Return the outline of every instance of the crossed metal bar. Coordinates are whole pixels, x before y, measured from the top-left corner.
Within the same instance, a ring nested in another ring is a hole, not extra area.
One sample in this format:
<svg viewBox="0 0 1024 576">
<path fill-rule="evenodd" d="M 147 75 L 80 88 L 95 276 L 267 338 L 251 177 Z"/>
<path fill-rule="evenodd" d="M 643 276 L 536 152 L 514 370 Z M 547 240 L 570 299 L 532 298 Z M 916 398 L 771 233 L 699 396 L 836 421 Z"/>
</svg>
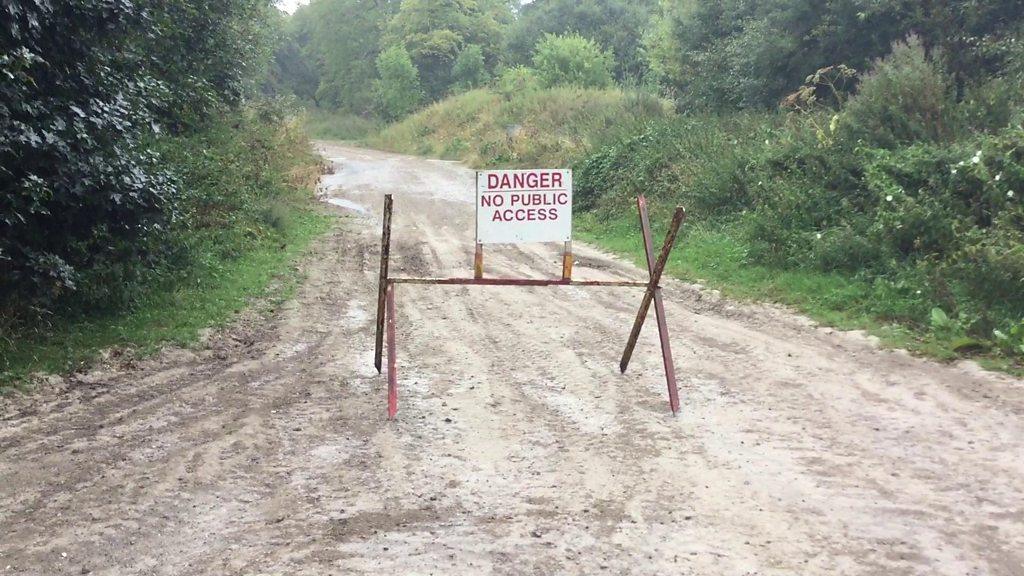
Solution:
<svg viewBox="0 0 1024 576">
<path fill-rule="evenodd" d="M 482 248 L 478 243 L 474 259 L 474 278 L 391 278 L 389 274 L 391 227 L 393 204 L 392 194 L 386 194 L 384 207 L 374 363 L 379 374 L 382 370 L 382 359 L 385 335 L 387 340 L 388 419 L 393 420 L 397 413 L 397 378 L 395 288 L 396 284 L 437 285 L 527 286 L 571 286 L 642 287 L 646 289 L 619 365 L 622 374 L 627 369 L 651 304 L 654 303 L 671 410 L 674 415 L 680 410 L 680 405 L 661 289 L 659 283 L 686 214 L 682 206 L 676 209 L 659 255 L 655 260 L 652 236 L 646 200 L 642 194 L 636 198 L 649 275 L 648 281 L 579 281 L 571 279 L 571 264 L 563 264 L 563 277 L 554 279 L 483 278 Z M 571 258 L 570 244 L 566 242 L 567 258 Z"/>
</svg>

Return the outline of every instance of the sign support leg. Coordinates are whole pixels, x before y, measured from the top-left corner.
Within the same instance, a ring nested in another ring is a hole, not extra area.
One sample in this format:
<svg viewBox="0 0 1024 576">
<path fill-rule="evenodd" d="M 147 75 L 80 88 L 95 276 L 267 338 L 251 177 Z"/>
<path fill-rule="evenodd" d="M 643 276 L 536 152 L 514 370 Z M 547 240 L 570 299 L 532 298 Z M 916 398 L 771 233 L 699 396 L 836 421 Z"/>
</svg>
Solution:
<svg viewBox="0 0 1024 576">
<path fill-rule="evenodd" d="M 380 373 L 382 368 L 382 354 L 385 318 L 385 294 L 388 284 L 392 212 L 393 206 L 393 198 L 391 194 L 386 194 L 384 202 L 380 269 L 378 287 L 378 303 L 376 321 L 375 350 L 374 361 L 376 370 Z"/>
<path fill-rule="evenodd" d="M 478 242 L 476 245 L 474 257 L 474 278 L 479 279 L 483 278 L 483 244 Z"/>
<path fill-rule="evenodd" d="M 563 254 L 562 275 L 562 279 L 567 281 L 571 280 L 573 264 L 572 241 L 570 240 L 565 242 Z"/>
<path fill-rule="evenodd" d="M 389 420 L 394 420 L 397 413 L 397 369 L 396 346 L 396 324 L 395 299 L 394 294 L 395 288 L 394 284 L 389 282 L 386 291 L 387 325 L 387 343 L 388 367 L 387 371 L 388 387 L 388 404 L 387 411 Z"/>
<path fill-rule="evenodd" d="M 680 227 L 685 218 L 685 210 L 681 207 L 677 207 L 660 253 L 656 262 L 653 253 L 653 243 L 645 196 L 641 195 L 637 199 L 638 209 L 650 279 L 620 363 L 620 370 L 624 373 L 627 368 L 651 303 L 654 302 L 670 403 L 673 414 L 679 411 L 679 401 L 665 312 L 659 283 Z"/>
</svg>

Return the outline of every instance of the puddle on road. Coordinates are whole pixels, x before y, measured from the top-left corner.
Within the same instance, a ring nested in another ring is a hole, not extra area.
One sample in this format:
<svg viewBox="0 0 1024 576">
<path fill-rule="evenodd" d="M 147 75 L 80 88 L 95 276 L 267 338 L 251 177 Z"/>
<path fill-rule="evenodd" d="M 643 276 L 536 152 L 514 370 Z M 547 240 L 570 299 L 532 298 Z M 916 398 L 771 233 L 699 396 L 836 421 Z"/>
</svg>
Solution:
<svg viewBox="0 0 1024 576">
<path fill-rule="evenodd" d="M 364 206 L 349 200 L 342 198 L 329 197 L 324 200 L 330 204 L 355 211 L 356 212 L 368 216 L 369 212 Z"/>
</svg>

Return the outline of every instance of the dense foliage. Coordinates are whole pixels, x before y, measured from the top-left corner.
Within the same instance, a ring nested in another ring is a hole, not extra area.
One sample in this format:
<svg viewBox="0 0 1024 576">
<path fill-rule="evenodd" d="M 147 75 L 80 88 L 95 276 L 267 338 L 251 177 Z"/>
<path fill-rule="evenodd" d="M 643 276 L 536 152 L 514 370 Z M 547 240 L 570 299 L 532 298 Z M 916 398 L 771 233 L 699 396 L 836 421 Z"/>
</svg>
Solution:
<svg viewBox="0 0 1024 576">
<path fill-rule="evenodd" d="M 330 109 L 341 109 L 352 113 L 369 114 L 375 109 L 375 99 L 373 81 L 376 77 L 376 60 L 383 47 L 380 40 L 389 20 L 397 10 L 398 2 L 387 0 L 317 0 L 295 12 L 285 30 L 312 69 L 313 78 L 308 77 L 310 72 L 300 67 L 281 66 L 283 85 L 304 86 L 315 82 L 312 98 L 319 106 Z M 295 94 L 304 98 L 310 98 L 309 89 Z M 276 58 L 279 62 L 283 54 L 279 53 Z"/>
<path fill-rule="evenodd" d="M 631 197 L 642 191 L 686 204 L 696 224 L 732 230 L 750 264 L 844 274 L 873 284 L 874 309 L 882 318 L 971 338 L 961 345 L 975 347 L 998 346 L 1017 356 L 1024 352 L 1011 334 L 1020 334 L 1024 315 L 1024 205 L 1019 194 L 1024 185 L 1024 137 L 1021 81 L 1010 66 L 987 84 L 968 91 L 985 95 L 956 102 L 953 77 L 915 41 L 896 45 L 892 54 L 863 77 L 859 91 L 838 111 L 814 110 L 781 116 L 696 116 L 655 124 L 589 156 L 577 168 L 578 201 L 607 215 L 622 211 Z"/>
<path fill-rule="evenodd" d="M 167 223 L 165 207 L 175 190 L 168 174 L 158 168 L 156 158 L 142 145 L 165 87 L 145 71 L 145 60 L 136 42 L 140 30 L 153 30 L 150 15 L 130 2 L 93 2 L 51 4 L 31 2 L 5 3 L 7 24 L 0 28 L 0 99 L 0 261 L 0 296 L 53 300 L 78 285 L 80 272 L 140 258 L 146 247 L 135 241 Z"/>
<path fill-rule="evenodd" d="M 0 5 L 5 24 L 0 27 L 0 193 L 0 300 L 5 317 L 22 314 L 30 306 L 43 311 L 75 306 L 92 309 L 115 306 L 144 277 L 172 261 L 179 247 L 169 236 L 188 216 L 187 176 L 182 167 L 158 154 L 167 141 L 196 134 L 231 107 L 238 107 L 257 82 L 271 50 L 273 8 L 267 0 L 224 0 L 212 3 L 187 0 L 130 2 L 126 0 L 49 2 L 9 0 Z"/>
<path fill-rule="evenodd" d="M 657 4 L 654 0 L 627 1 L 621 0 L 535 0 L 522 6 L 517 18 L 508 31 L 504 55 L 510 65 L 531 63 L 536 45 L 548 34 L 559 35 L 575 34 L 594 41 L 601 49 L 614 55 L 614 74 L 619 81 L 633 82 L 643 78 L 648 67 L 642 52 L 642 42 Z"/>
<path fill-rule="evenodd" d="M 918 33 L 928 50 L 936 50 L 944 68 L 952 74 L 958 84 L 990 76 L 1005 63 L 1021 27 L 1024 4 L 1019 0 L 943 0 L 924 2 L 913 0 L 789 0 L 754 2 L 747 0 L 720 0 L 712 3 L 695 0 L 664 0 L 646 42 L 652 69 L 684 106 L 721 110 L 742 107 L 752 108 L 772 106 L 799 86 L 803 78 L 818 69 L 841 64 L 864 70 L 873 59 L 887 55 L 893 42 Z"/>
<path fill-rule="evenodd" d="M 611 70 L 613 58 L 611 54 L 602 50 L 594 41 L 575 34 L 564 36 L 557 36 L 548 34 L 538 43 L 533 59 L 533 63 L 542 84 L 547 87 L 565 85 L 596 88 L 606 87 L 612 84 L 613 80 Z"/>
</svg>

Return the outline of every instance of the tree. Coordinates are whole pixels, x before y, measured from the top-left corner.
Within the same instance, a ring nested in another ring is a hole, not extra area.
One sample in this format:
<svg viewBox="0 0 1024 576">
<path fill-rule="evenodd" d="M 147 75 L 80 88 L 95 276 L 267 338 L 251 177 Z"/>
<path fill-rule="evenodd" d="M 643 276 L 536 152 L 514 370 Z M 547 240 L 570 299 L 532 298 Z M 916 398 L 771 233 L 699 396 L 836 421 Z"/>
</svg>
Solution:
<svg viewBox="0 0 1024 576">
<path fill-rule="evenodd" d="M 466 90 L 479 87 L 489 81 L 482 50 L 478 45 L 469 45 L 461 52 L 456 60 L 452 70 L 452 76 L 455 88 L 459 90 Z"/>
<path fill-rule="evenodd" d="M 417 71 L 407 51 L 402 46 L 392 46 L 381 53 L 377 60 L 377 69 L 380 77 L 376 84 L 376 91 L 378 103 L 378 109 L 382 117 L 388 120 L 394 120 L 402 117 L 413 111 L 421 100 L 421 90 Z"/>
<path fill-rule="evenodd" d="M 543 38 L 545 34 L 563 35 L 573 33 L 592 39 L 604 49 L 612 52 L 616 59 L 613 70 L 617 80 L 639 79 L 645 75 L 647 66 L 641 52 L 641 43 L 657 5 L 657 0 L 535 0 L 522 6 L 518 17 L 508 31 L 506 45 L 508 63 L 525 64 L 529 62 L 535 47 Z"/>
<path fill-rule="evenodd" d="M 320 83 L 319 70 L 304 49 L 304 44 L 308 44 L 308 35 L 297 25 L 304 22 L 300 19 L 286 17 L 282 12 L 271 18 L 276 46 L 272 58 L 268 64 L 268 68 L 261 82 L 262 93 L 269 96 L 275 96 L 292 94 L 302 101 L 308 103 L 315 103 L 315 95 Z"/>
<path fill-rule="evenodd" d="M 842 64 L 861 71 L 889 52 L 893 43 L 917 32 L 927 53 L 940 48 L 946 69 L 962 81 L 994 74 L 1006 63 L 1024 17 L 1021 0 L 769 0 L 761 2 L 746 0 L 721 0 L 716 2 L 663 0 L 645 41 L 645 48 L 652 71 L 685 108 L 765 108 L 775 106 L 784 95 L 798 88 L 806 76 L 821 68 Z"/>
<path fill-rule="evenodd" d="M 504 25 L 511 20 L 511 7 L 506 1 L 496 0 L 403 0 L 400 8 L 388 26 L 387 40 L 389 44 L 400 44 L 406 48 L 420 75 L 426 95 L 431 100 L 444 96 L 453 82 L 452 71 L 458 55 L 469 45 L 479 46 L 485 61 L 491 68 L 498 60 Z"/>
<path fill-rule="evenodd" d="M 594 41 L 575 34 L 559 36 L 549 34 L 537 45 L 533 58 L 534 66 L 542 83 L 546 86 L 567 85 L 582 87 L 605 87 L 613 83 L 611 71 L 613 59 L 611 54 L 602 50 Z"/>
<path fill-rule="evenodd" d="M 246 94 L 256 91 L 256 82 L 264 71 L 273 49 L 273 28 L 269 21 L 276 10 L 267 0 L 222 0 L 202 2 L 197 0 L 144 0 L 137 3 L 146 15 L 149 31 L 136 39 L 140 55 L 150 76 L 173 89 L 167 91 L 157 112 L 159 118 L 173 130 L 201 124 L 205 116 L 222 104 L 238 104 Z"/>
<path fill-rule="evenodd" d="M 315 100 L 321 106 L 361 114 L 369 114 L 374 110 L 376 98 L 372 83 L 376 75 L 376 60 L 382 49 L 381 37 L 398 4 L 397 0 L 315 0 L 308 5 L 299 9 L 292 17 L 295 22 L 293 31 L 307 58 L 317 64 L 320 82 L 315 94 Z"/>
</svg>

